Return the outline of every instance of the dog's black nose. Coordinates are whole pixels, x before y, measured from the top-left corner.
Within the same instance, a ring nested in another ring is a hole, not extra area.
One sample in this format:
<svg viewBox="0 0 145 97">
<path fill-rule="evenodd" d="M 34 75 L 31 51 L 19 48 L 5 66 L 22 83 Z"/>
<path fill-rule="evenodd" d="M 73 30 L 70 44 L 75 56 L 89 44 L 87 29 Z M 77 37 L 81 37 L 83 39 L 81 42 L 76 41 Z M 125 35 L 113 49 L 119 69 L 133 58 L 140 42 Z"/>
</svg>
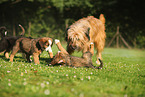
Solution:
<svg viewBox="0 0 145 97">
<path fill-rule="evenodd" d="M 72 46 L 70 47 L 74 50 L 78 48 L 75 46 L 70 45 Z"/>
</svg>

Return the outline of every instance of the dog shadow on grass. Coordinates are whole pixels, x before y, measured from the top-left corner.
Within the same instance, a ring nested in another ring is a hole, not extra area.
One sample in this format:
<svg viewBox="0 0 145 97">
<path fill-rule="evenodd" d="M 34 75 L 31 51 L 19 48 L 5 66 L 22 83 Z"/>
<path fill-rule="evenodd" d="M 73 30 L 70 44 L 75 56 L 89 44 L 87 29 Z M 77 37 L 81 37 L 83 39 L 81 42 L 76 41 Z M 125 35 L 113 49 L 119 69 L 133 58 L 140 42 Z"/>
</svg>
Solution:
<svg viewBox="0 0 145 97">
<path fill-rule="evenodd" d="M 47 63 L 44 65 L 49 64 L 50 64 L 52 60 L 52 58 L 48 58 L 40 57 L 40 63 L 44 63 L 42 64 Z"/>
<path fill-rule="evenodd" d="M 4 55 L 0 55 L 0 58 L 5 60 L 6 61 L 10 59 L 6 59 Z"/>
<path fill-rule="evenodd" d="M 59 64 L 51 65 L 51 62 L 53 58 L 42 58 L 44 57 L 40 58 L 40 64 L 43 60 L 43 63 L 42 64 L 47 65 L 52 67 L 56 67 L 61 65 L 62 67 L 62 64 Z M 44 63 L 45 61 L 45 64 Z"/>
<path fill-rule="evenodd" d="M 21 56 L 14 56 L 14 63 L 16 59 L 16 62 L 20 62 L 29 63 L 34 63 L 33 57 L 32 59 L 31 57 L 32 61 L 30 62 L 29 62 L 24 58 Z M 39 58 L 40 64 L 42 64 L 47 65 L 51 63 L 52 59 L 52 58 L 41 57 Z M 5 57 L 2 53 L 0 56 L 0 59 L 5 60 L 3 61 L 9 62 L 10 59 L 8 58 L 9 59 L 5 58 Z"/>
<path fill-rule="evenodd" d="M 0 55 L 0 58 L 5 61 L 8 61 L 8 63 L 10 59 L 5 57 L 4 55 Z M 24 58 L 23 58 L 19 56 L 15 56 L 15 58 L 14 56 L 15 60 L 19 61 L 19 60 L 19 59 L 23 59 L 24 60 L 20 60 L 20 63 L 21 61 L 25 61 Z"/>
</svg>

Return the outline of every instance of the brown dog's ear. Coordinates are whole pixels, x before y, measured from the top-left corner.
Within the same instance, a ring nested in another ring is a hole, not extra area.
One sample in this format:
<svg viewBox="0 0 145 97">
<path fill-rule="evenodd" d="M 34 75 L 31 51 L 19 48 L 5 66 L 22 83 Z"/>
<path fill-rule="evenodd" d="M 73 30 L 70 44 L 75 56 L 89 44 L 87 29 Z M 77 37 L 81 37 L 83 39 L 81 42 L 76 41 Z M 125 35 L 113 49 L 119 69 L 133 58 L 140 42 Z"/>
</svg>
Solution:
<svg viewBox="0 0 145 97">
<path fill-rule="evenodd" d="M 67 42 L 68 38 L 68 31 L 69 27 L 68 27 L 65 32 L 65 39 Z"/>
<path fill-rule="evenodd" d="M 89 26 L 86 33 L 85 33 L 87 38 L 88 38 L 89 41 L 90 39 L 90 35 L 89 37 L 90 30 Z"/>
<path fill-rule="evenodd" d="M 46 40 L 42 39 L 41 39 L 37 42 L 39 43 L 39 47 L 37 48 L 44 50 L 46 48 L 44 47 Z"/>
</svg>

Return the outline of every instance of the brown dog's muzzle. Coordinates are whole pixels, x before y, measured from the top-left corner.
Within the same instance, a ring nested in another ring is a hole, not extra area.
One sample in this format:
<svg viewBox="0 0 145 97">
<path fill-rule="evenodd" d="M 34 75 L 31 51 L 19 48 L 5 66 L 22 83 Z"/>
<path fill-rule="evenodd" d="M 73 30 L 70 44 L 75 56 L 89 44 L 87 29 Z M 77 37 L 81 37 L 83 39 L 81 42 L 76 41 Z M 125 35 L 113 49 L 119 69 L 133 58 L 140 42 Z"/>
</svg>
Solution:
<svg viewBox="0 0 145 97">
<path fill-rule="evenodd" d="M 77 48 L 77 46 L 70 45 L 70 46 L 72 50 L 76 50 Z"/>
<path fill-rule="evenodd" d="M 77 49 L 81 48 L 74 43 L 70 42 L 69 45 L 70 43 L 69 47 L 70 45 L 70 49 L 75 50 L 79 50 Z"/>
</svg>

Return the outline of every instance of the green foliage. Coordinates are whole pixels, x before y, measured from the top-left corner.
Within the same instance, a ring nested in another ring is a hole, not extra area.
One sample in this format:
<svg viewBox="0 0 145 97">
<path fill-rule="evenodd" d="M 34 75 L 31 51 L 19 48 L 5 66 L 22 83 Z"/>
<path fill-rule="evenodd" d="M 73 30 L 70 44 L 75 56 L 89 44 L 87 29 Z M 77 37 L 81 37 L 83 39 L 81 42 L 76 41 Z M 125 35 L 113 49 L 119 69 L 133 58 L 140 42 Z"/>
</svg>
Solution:
<svg viewBox="0 0 145 97">
<path fill-rule="evenodd" d="M 109 48 L 105 48 L 103 54 L 103 58 L 104 66 L 102 70 L 97 70 L 89 68 L 75 68 L 60 66 L 54 66 L 49 65 L 50 60 L 47 52 L 44 51 L 41 55 L 40 61 L 40 65 L 34 65 L 34 63 L 27 63 L 21 56 L 21 54 L 17 54 L 15 58 L 14 57 L 15 62 L 10 62 L 1 55 L 0 56 L 0 92 L 1 97 L 15 96 L 20 97 L 18 96 L 25 97 L 34 97 L 38 96 L 45 97 L 49 96 L 52 97 L 72 97 L 76 96 L 85 97 L 110 97 L 108 96 L 115 97 L 121 97 L 125 96 L 130 97 L 139 97 L 137 96 L 144 97 L 145 95 L 145 70 L 144 72 L 145 66 L 145 60 L 144 62 L 145 55 L 145 51 L 138 50 L 118 49 Z M 54 44 L 53 49 L 54 55 L 58 50 L 56 46 Z M 76 56 L 81 56 L 81 52 L 77 53 L 77 52 L 72 55 Z M 92 59 L 94 64 L 95 65 L 96 60 L 94 55 Z M 66 47 L 66 45 L 62 46 Z"/>
<path fill-rule="evenodd" d="M 121 35 L 126 39 L 127 43 L 133 47 L 144 48 L 145 46 L 144 38 L 138 38 L 142 36 L 145 36 L 144 32 L 145 32 L 144 24 L 145 20 L 144 18 L 145 14 L 141 9 L 145 9 L 144 2 L 145 1 L 129 0 L 104 0 L 106 1 L 98 0 L 1 0 L 0 3 L 0 17 L 1 19 L 0 26 L 6 26 L 8 30 L 8 35 L 13 35 L 14 31 L 16 31 L 16 36 L 20 31 L 18 24 L 19 24 L 23 25 L 27 32 L 31 31 L 30 33 L 32 37 L 50 36 L 53 38 L 58 38 L 62 40 L 64 39 L 64 35 L 66 27 L 70 26 L 73 23 L 79 19 L 87 16 L 92 15 L 98 18 L 101 13 L 103 13 L 106 19 L 106 23 L 107 43 L 111 39 L 116 31 L 116 27 L 119 26 Z M 31 25 L 30 29 L 28 24 L 31 22 Z M 28 33 L 26 33 L 27 37 Z"/>
<path fill-rule="evenodd" d="M 145 36 L 138 36 L 137 38 L 138 44 L 141 44 L 139 45 L 138 45 L 140 49 L 141 48 L 144 48 L 145 46 Z"/>
</svg>

